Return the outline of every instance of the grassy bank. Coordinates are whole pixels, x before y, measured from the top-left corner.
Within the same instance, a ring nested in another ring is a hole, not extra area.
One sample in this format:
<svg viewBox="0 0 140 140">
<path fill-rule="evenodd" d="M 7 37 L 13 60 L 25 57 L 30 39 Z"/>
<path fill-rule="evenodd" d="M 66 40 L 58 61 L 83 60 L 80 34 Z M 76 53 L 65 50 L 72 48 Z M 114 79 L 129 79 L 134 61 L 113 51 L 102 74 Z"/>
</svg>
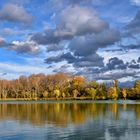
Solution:
<svg viewBox="0 0 140 140">
<path fill-rule="evenodd" d="M 95 100 L 90 97 L 79 97 L 75 98 L 71 97 L 66 97 L 68 98 L 1 98 L 0 101 L 42 101 L 40 100 L 44 101 L 47 100 L 45 101 L 54 100 Z"/>
</svg>

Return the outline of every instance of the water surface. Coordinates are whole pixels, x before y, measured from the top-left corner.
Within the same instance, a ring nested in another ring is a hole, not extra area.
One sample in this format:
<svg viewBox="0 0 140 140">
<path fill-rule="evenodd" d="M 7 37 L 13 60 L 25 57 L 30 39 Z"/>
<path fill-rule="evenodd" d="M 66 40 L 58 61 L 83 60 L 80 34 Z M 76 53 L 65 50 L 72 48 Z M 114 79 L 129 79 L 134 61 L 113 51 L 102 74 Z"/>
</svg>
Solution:
<svg viewBox="0 0 140 140">
<path fill-rule="evenodd" d="M 23 101 L 13 102 L 9 101 L 5 102 L 0 101 L 0 140 L 64 140 L 123 140 L 140 140 L 140 101 L 94 101 L 96 102 L 88 101 L 61 101 L 57 102 L 53 101 L 27 102 Z"/>
</svg>

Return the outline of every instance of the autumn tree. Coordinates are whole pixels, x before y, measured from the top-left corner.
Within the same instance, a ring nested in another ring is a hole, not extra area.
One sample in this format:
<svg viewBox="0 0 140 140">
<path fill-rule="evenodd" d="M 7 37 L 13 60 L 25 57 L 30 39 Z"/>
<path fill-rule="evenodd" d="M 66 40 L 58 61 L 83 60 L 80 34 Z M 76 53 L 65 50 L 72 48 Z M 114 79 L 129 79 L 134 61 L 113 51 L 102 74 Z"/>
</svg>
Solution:
<svg viewBox="0 0 140 140">
<path fill-rule="evenodd" d="M 74 90 L 78 90 L 76 91 L 80 94 L 78 94 L 79 96 L 83 94 L 83 90 L 86 84 L 85 78 L 82 76 L 74 76 L 71 82 L 71 86 L 72 92 Z"/>
<path fill-rule="evenodd" d="M 93 99 L 95 99 L 96 95 L 96 89 L 92 88 L 86 88 L 85 90 L 87 98 L 88 96 L 91 97 Z"/>
<path fill-rule="evenodd" d="M 117 91 L 115 87 L 110 87 L 108 90 L 107 96 L 108 94 L 108 99 L 111 99 L 116 100 L 118 97 Z"/>
<path fill-rule="evenodd" d="M 127 91 L 124 87 L 122 90 L 122 95 L 125 100 L 126 100 L 127 95 Z"/>
</svg>

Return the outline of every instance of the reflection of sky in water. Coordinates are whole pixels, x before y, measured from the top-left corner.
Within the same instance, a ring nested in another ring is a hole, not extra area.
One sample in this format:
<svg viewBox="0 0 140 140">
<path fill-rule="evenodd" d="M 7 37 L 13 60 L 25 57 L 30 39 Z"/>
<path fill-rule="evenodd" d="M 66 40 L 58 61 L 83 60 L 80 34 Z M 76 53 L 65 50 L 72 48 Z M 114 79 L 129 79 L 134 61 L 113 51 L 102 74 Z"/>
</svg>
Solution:
<svg viewBox="0 0 140 140">
<path fill-rule="evenodd" d="M 42 125 L 38 125 L 31 122 L 26 118 L 25 120 L 20 120 L 20 118 L 16 119 L 10 116 L 12 114 L 6 114 L 5 119 L 0 119 L 0 140 L 55 140 L 60 140 L 64 139 L 73 140 L 89 140 L 93 139 L 98 140 L 132 140 L 139 140 L 140 136 L 140 118 L 137 117 L 136 111 L 140 106 L 140 105 L 131 105 L 124 107 L 123 105 L 111 104 L 107 104 L 103 106 L 101 105 L 103 104 L 95 104 L 95 106 L 88 104 L 85 109 L 81 110 L 75 110 L 76 115 L 82 111 L 82 115 L 86 116 L 84 121 L 80 122 L 75 121 L 77 122 L 69 121 L 67 123 L 67 125 L 64 125 L 62 121 L 58 124 L 56 119 L 55 117 L 53 122 L 53 115 L 51 121 L 47 120 L 49 118 L 46 118 L 46 122 Z M 71 115 L 69 111 L 61 108 L 59 116 L 60 114 L 61 116 L 61 112 L 67 111 L 66 116 L 63 116 L 65 120 L 65 117 L 71 119 L 67 119 L 69 120 L 73 119 L 74 115 L 74 113 L 71 118 L 70 118 L 70 114 Z M 96 107 L 97 111 L 96 113 L 97 117 L 95 117 L 93 113 L 92 115 L 91 112 L 96 109 L 93 107 Z M 79 108 L 80 104 L 78 104 L 75 109 Z M 74 109 L 72 104 L 69 108 Z M 45 107 L 48 105 L 44 104 L 43 106 Z M 67 107 L 70 105 L 66 105 L 66 108 L 67 110 Z M 39 120 L 41 117 L 43 116 L 39 116 Z M 102 112 L 100 115 L 100 111 Z M 16 114 L 14 115 L 18 115 L 20 114 Z M 22 106 L 21 104 L 20 107 Z M 55 108 L 50 108 L 53 109 Z M 48 112 L 43 112 L 46 113 Z"/>
</svg>

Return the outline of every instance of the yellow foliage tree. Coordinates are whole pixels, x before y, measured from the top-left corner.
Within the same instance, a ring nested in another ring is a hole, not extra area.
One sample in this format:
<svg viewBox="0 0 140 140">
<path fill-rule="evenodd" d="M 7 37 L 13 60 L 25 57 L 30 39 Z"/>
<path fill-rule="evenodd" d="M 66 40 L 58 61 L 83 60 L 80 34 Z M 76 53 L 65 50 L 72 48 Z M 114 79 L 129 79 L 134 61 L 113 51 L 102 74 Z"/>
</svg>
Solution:
<svg viewBox="0 0 140 140">
<path fill-rule="evenodd" d="M 126 100 L 127 94 L 127 90 L 126 89 L 122 89 L 122 94 L 124 99 Z"/>
<path fill-rule="evenodd" d="M 111 99 L 116 100 L 118 97 L 117 91 L 115 87 L 110 87 L 108 90 L 108 94 L 107 94 L 109 99 Z"/>
</svg>

